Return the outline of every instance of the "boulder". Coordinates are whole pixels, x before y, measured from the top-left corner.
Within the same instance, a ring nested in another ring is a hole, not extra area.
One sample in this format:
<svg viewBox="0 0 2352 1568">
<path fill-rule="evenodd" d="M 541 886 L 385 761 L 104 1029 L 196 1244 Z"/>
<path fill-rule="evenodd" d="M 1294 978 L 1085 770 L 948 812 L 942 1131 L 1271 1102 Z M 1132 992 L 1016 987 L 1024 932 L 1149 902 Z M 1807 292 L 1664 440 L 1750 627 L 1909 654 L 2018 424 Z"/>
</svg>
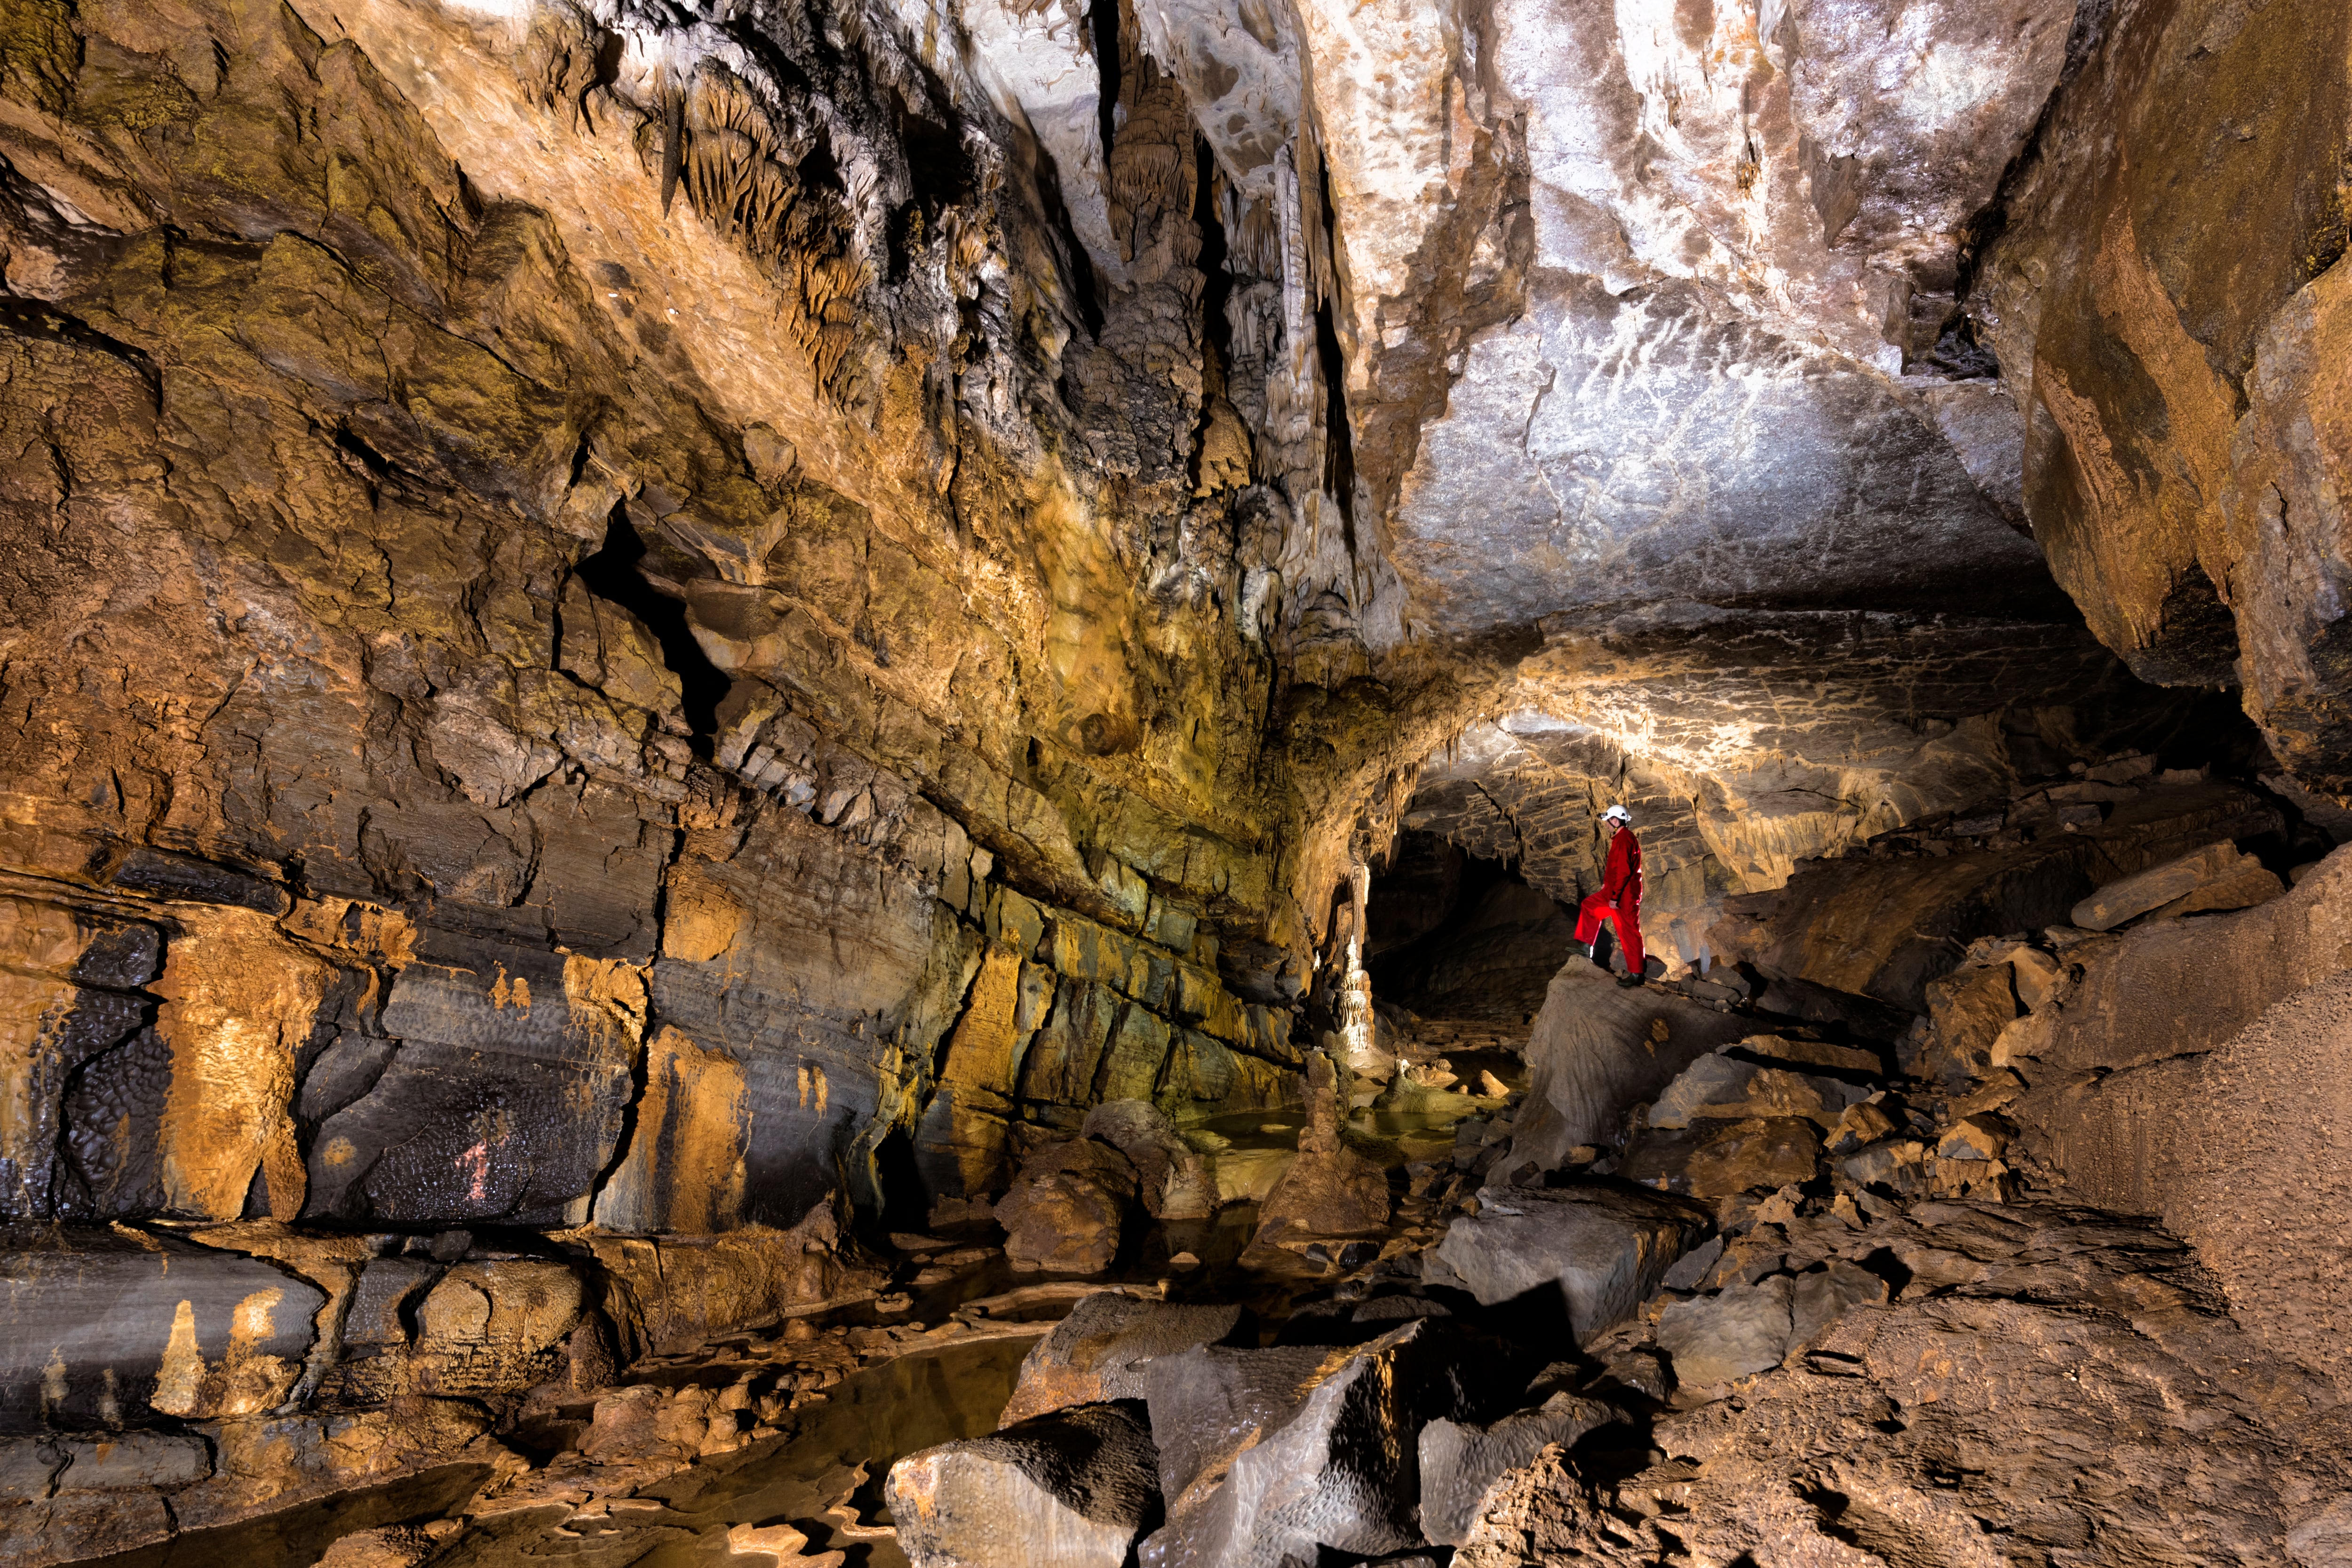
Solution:
<svg viewBox="0 0 2352 1568">
<path fill-rule="evenodd" d="M 1575 1146 L 1607 1142 L 1632 1105 L 1656 1098 L 1669 1083 L 1698 1060 L 1753 1032 L 1753 1022 L 1651 987 L 1621 987 L 1581 958 L 1564 964 L 1553 980 L 1525 1049 L 1530 1075 L 1529 1091 L 1513 1124 L 1510 1152 L 1495 1167 L 1508 1173 L 1533 1162 L 1541 1170 L 1559 1170 Z"/>
<path fill-rule="evenodd" d="M 2227 841 L 2215 843 L 2101 888 L 2074 906 L 2070 918 L 2074 925 L 2095 931 L 2110 931 L 2131 920 L 2189 898 L 2202 889 L 2240 877 L 2249 869 L 2261 870 L 2260 862 Z"/>
<path fill-rule="evenodd" d="M 1488 1307 L 1542 1289 L 1558 1289 L 1580 1342 L 1631 1315 L 1686 1247 L 1707 1231 L 1711 1222 L 1703 1209 L 1675 1198 L 1623 1187 L 1593 1185 L 1559 1188 L 1491 1189 L 1482 1196 L 1478 1212 L 1454 1219 L 1439 1246 L 1423 1259 L 1423 1278 L 1428 1283 L 1459 1285 Z"/>
<path fill-rule="evenodd" d="M 1989 1064 L 1994 1042 L 2007 1025 L 2018 1016 L 2013 970 L 2006 963 L 1965 966 L 1927 984 L 1927 993 L 1932 1033 L 1921 1075 L 1948 1084 L 1976 1076 Z"/>
<path fill-rule="evenodd" d="M 1122 1292 L 1107 1291 L 1084 1298 L 1028 1354 L 999 1425 L 1007 1426 L 1066 1407 L 1145 1397 L 1147 1371 L 1156 1359 L 1224 1341 L 1239 1324 L 1243 1310 L 1236 1305 L 1181 1305 L 1138 1300 Z"/>
<path fill-rule="evenodd" d="M 1160 1489 L 1165 1499 L 1180 1500 L 1203 1477 L 1218 1477 L 1236 1447 L 1261 1428 L 1287 1420 L 1316 1380 L 1346 1352 L 1320 1344 L 1297 1343 L 1261 1348 L 1207 1345 L 1155 1360 L 1144 1375 L 1155 1443 L 1160 1456 Z"/>
<path fill-rule="evenodd" d="M 1999 1159 L 2007 1147 L 2011 1130 L 1999 1117 L 1985 1112 L 1963 1117 L 1944 1132 L 1936 1148 L 1938 1159 L 1981 1162 Z"/>
<path fill-rule="evenodd" d="M 2039 1012 L 2055 997 L 2063 983 L 2065 968 L 2056 958 L 2037 949 L 2020 945 L 2008 954 L 2016 994 L 2030 1012 Z"/>
<path fill-rule="evenodd" d="M 1430 1542 L 1456 1546 L 1465 1540 L 1487 1491 L 1501 1474 L 1531 1462 L 1548 1445 L 1571 1446 L 1589 1432 L 1622 1417 L 1613 1406 L 1560 1391 L 1536 1408 L 1518 1412 L 1485 1426 L 1438 1418 L 1423 1427 L 1418 1440 L 1422 1529 Z"/>
<path fill-rule="evenodd" d="M 2231 911 L 2252 907 L 2279 897 L 2287 885 L 2273 872 L 2248 857 L 2228 874 L 2195 889 L 2157 910 L 2148 919 L 2155 921 L 2168 920 L 2192 913 Z"/>
<path fill-rule="evenodd" d="M 1430 1421 L 1475 1415 L 1472 1389 L 1483 1380 L 1490 1358 L 1443 1320 L 1420 1319 L 1358 1347 L 1227 1351 L 1209 1347 L 1156 1361 L 1149 1375 L 1152 1435 L 1160 1447 L 1169 1522 L 1142 1543 L 1137 1561 L 1146 1568 L 1215 1563 L 1221 1568 L 1280 1568 L 1353 1553 L 1348 1560 L 1406 1552 L 1423 1544 L 1418 1520 L 1418 1434 Z"/>
<path fill-rule="evenodd" d="M 1713 1295 L 1671 1304 L 1661 1313 L 1656 1331 L 1656 1342 L 1671 1358 L 1677 1381 L 1687 1387 L 1703 1387 L 1779 1367 L 1786 1352 L 1792 1331 L 1790 1306 L 1795 1284 L 1788 1275 L 1776 1275 L 1753 1284 L 1733 1285 Z"/>
<path fill-rule="evenodd" d="M 1886 1302 L 1892 1295 L 1886 1281 L 1877 1275 L 1846 1260 L 1835 1260 L 1797 1275 L 1790 1305 L 1792 1350 L 1811 1342 L 1847 1311 L 1856 1306 Z"/>
<path fill-rule="evenodd" d="M 1703 1120 L 1743 1120 L 1750 1117 L 1803 1116 L 1826 1128 L 1834 1127 L 1847 1106 L 1866 1098 L 1866 1089 L 1836 1079 L 1757 1065 L 1719 1054 L 1700 1058 L 1667 1087 L 1652 1108 L 1648 1119 L 1653 1127 L 1679 1129 Z"/>
<path fill-rule="evenodd" d="M 1139 1196 L 1149 1215 L 1160 1219 L 1206 1218 L 1218 1204 L 1217 1186 L 1203 1158 L 1179 1135 L 1171 1121 L 1147 1100 L 1126 1100 L 1103 1102 L 1088 1111 L 1081 1130 L 1082 1136 L 1109 1144 L 1126 1155 L 1135 1169 Z"/>
<path fill-rule="evenodd" d="M 1748 1083 L 1757 1069 L 1752 1066 L 1715 1053 L 1699 1058 L 1661 1091 L 1646 1116 L 1650 1127 L 1672 1129 L 1687 1128 L 1692 1119 L 1718 1105 L 1744 1105 Z"/>
<path fill-rule="evenodd" d="M 1892 1138 L 1866 1146 L 1840 1161 L 1838 1169 L 1850 1180 L 1866 1188 L 1885 1188 L 1898 1194 L 1911 1194 L 1920 1190 L 1925 1180 L 1924 1167 L 1930 1156 L 1927 1145 L 1913 1138 Z"/>
<path fill-rule="evenodd" d="M 1888 1136 L 1897 1130 L 1896 1119 L 1874 1100 L 1866 1100 L 1847 1107 L 1831 1133 L 1830 1143 L 1833 1151 L 1849 1152 Z"/>
<path fill-rule="evenodd" d="M 1125 1213 L 1136 1192 L 1135 1168 L 1122 1152 L 1106 1143 L 1083 1139 L 1048 1145 L 1029 1158 L 993 1213 L 1007 1233 L 1005 1254 L 1013 1264 L 1056 1273 L 1088 1274 L 1107 1269 L 1118 1251 Z"/>
<path fill-rule="evenodd" d="M 1821 1134 L 1813 1121 L 1801 1117 L 1775 1116 L 1748 1119 L 1733 1123 L 1691 1155 L 1686 1167 L 1692 1196 L 1712 1198 L 1806 1183 L 1814 1179 L 1822 1145 Z"/>
<path fill-rule="evenodd" d="M 1840 1260 L 1794 1277 L 1780 1273 L 1752 1283 L 1731 1285 L 1717 1294 L 1672 1304 L 1659 1316 L 1657 1342 L 1672 1359 L 1677 1381 L 1688 1387 L 1704 1387 L 1778 1367 L 1792 1351 L 1809 1342 L 1853 1305 L 1887 1300 L 1886 1282 L 1853 1264 Z"/>
<path fill-rule="evenodd" d="M 1681 1257 L 1666 1270 L 1660 1282 L 1664 1289 L 1680 1291 L 1697 1290 L 1725 1252 L 1725 1239 L 1719 1236 L 1711 1238 Z"/>
<path fill-rule="evenodd" d="M 951 1442 L 903 1458 L 891 1468 L 884 1490 L 900 1548 L 914 1568 L 963 1568 L 967 1565 L 1022 1564 L 1025 1568 L 1119 1568 L 1129 1561 L 1136 1537 L 1160 1515 L 1157 1453 L 1140 1411 L 1131 1404 L 1101 1404 L 1076 1407 L 1012 1426 L 992 1435 Z"/>
</svg>

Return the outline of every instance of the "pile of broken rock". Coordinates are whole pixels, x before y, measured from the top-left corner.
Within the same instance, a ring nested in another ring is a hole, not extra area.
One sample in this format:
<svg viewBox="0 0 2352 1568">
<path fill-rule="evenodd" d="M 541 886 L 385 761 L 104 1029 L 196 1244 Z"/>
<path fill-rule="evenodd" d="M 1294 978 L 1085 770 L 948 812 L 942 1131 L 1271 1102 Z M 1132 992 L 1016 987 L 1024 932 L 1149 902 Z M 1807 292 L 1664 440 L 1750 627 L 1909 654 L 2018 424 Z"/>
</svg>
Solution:
<svg viewBox="0 0 2352 1568">
<path fill-rule="evenodd" d="M 1557 1158 L 1520 1159 L 1574 1125 L 1577 1094 L 1544 1083 L 1517 1116 L 1465 1124 L 1455 1160 L 1415 1164 L 1389 1241 L 1278 1321 L 1209 1300 L 1090 1297 L 1030 1354 L 999 1432 L 913 1454 L 892 1469 L 887 1494 L 901 1546 L 919 1568 L 950 1563 L 1523 1563 L 1789 1561 L 2340 1563 L 2352 1517 L 2343 1483 L 2352 1435 L 2339 1391 L 2240 1316 L 2205 1257 L 2151 1220 L 2071 1201 L 2013 1114 L 2043 1072 L 2043 1037 L 2095 1005 L 2084 971 L 2195 914 L 2238 909 L 2266 920 L 2286 884 L 2225 842 L 2100 886 L 2062 927 L 1976 942 L 1927 988 L 1928 1016 L 1883 1047 L 1780 1022 L 1773 1033 L 1703 1032 L 1706 1013 L 1668 1012 L 1630 1070 L 1664 1076 L 1647 1100 Z M 2331 865 L 2278 919 L 2309 926 L 2351 865 Z M 1554 987 L 1553 1009 L 1592 990 L 1572 973 Z"/>
<path fill-rule="evenodd" d="M 2099 1563 L 2183 1530 L 2217 1561 L 2263 1561 L 2269 1543 L 2323 1511 L 2333 1480 L 2327 1389 L 2250 1344 L 2191 1252 L 2147 1222 L 2016 1197 L 2000 1087 L 1956 1095 L 1916 1079 L 1897 1089 L 1873 1051 L 1781 1035 L 1748 1037 L 1701 1058 L 1633 1115 L 1622 1149 L 1580 1148 L 1581 1167 L 1470 1193 L 1426 1250 L 1395 1249 L 1275 1325 L 1228 1304 L 1089 1297 L 1031 1353 L 998 1433 L 913 1454 L 892 1469 L 886 1497 L 913 1563 L 1186 1564 L 1451 1561 L 1464 1568 L 1562 1561 L 1719 1561 L 1813 1542 L 1835 1562 L 1907 1539 L 1951 1563 L 2071 1548 Z M 2023 991 L 2046 970 L 2015 954 L 1998 960 Z"/>
</svg>

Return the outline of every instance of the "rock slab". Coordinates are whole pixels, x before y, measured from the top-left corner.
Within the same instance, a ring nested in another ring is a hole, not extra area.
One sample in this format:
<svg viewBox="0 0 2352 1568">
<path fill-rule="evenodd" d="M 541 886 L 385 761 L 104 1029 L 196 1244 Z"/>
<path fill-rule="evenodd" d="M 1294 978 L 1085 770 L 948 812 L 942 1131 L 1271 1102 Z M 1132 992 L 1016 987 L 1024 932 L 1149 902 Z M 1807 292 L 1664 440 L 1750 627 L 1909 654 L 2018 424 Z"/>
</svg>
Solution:
<svg viewBox="0 0 2352 1568">
<path fill-rule="evenodd" d="M 1685 1248 L 1710 1228 L 1705 1211 L 1669 1197 L 1623 1188 L 1598 1186 L 1489 1189 L 1477 1213 L 1456 1219 L 1424 1264 L 1424 1278 L 1433 1284 L 1458 1284 L 1488 1307 L 1541 1289 L 1557 1289 L 1580 1342 L 1630 1316 Z"/>
<path fill-rule="evenodd" d="M 1162 1479 L 1169 1487 L 1169 1523 L 1144 1542 L 1137 1554 L 1141 1568 L 1275 1568 L 1407 1552 L 1423 1544 L 1418 1515 L 1418 1433 L 1432 1421 L 1471 1415 L 1480 1360 L 1470 1344 L 1443 1323 L 1422 1319 L 1353 1348 L 1292 1347 L 1254 1352 L 1198 1351 L 1156 1363 L 1150 1374 L 1152 1431 L 1165 1452 L 1181 1447 L 1180 1463 Z"/>
<path fill-rule="evenodd" d="M 1087 1297 L 1029 1352 L 999 1425 L 1006 1426 L 1066 1407 L 1145 1397 L 1148 1370 L 1156 1359 L 1224 1341 L 1239 1324 L 1243 1310 L 1237 1305 L 1180 1305 L 1138 1300 L 1117 1290 Z"/>
<path fill-rule="evenodd" d="M 893 1466 L 884 1489 L 900 1547 L 915 1568 L 1118 1568 L 1129 1561 L 1136 1537 L 1159 1514 L 1158 1457 L 1140 1411 L 1130 1403 L 1080 1406 L 1015 1425 L 992 1436 L 952 1442 L 907 1457 Z"/>
</svg>

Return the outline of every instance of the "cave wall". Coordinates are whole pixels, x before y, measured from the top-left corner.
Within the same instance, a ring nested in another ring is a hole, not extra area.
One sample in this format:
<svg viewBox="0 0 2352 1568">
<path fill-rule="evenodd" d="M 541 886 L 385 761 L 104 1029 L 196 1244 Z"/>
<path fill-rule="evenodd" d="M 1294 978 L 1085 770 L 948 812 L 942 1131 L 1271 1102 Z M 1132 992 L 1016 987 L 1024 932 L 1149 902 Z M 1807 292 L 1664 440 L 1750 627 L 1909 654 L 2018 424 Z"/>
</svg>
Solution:
<svg viewBox="0 0 2352 1568">
<path fill-rule="evenodd" d="M 2070 949 L 2063 989 L 2020 1024 L 2017 1059 L 2032 1088 L 2010 1109 L 2042 1178 L 2078 1202 L 2155 1215 L 2193 1245 L 2227 1289 L 2234 1314 L 2275 1353 L 2321 1370 L 2341 1389 L 2352 1386 L 2346 1336 L 2352 1303 L 2337 1258 L 2352 1201 L 2332 1133 L 2347 1113 L 2342 1062 L 2352 1040 L 2352 853 L 2339 848 L 2283 897 L 2242 912 L 2145 926 Z"/>
<path fill-rule="evenodd" d="M 876 1149 L 902 1131 L 939 1197 L 999 1188 L 1019 1125 L 1066 1126 L 1106 1094 L 1222 1107 L 1278 1102 L 1293 1066 L 1284 945 L 1310 925 L 1281 879 L 1300 805 L 1261 732 L 1290 504 L 1218 440 L 1197 258 L 1217 176 L 1139 56 L 1110 194 L 1128 288 L 1099 296 L 1000 104 L 957 63 L 856 7 L 677 28 L 635 11 L 178 3 L 13 7 L 0 74 L 0 153 L 9 163 L 8 276 L 0 837 L 11 919 L 6 1215 L 707 1230 L 793 1222 L 833 1194 L 877 1205 Z"/>
<path fill-rule="evenodd" d="M 2238 685 L 2281 760 L 2309 784 L 2339 794 L 2352 786 L 2352 732 L 2346 719 L 2345 347 L 2351 277 L 2341 265 L 2352 208 L 2352 22 L 2338 6 L 2252 6 L 2205 0 L 2126 0 L 2086 11 L 2069 81 L 2052 100 L 2032 150 L 2009 174 L 1980 251 L 1971 303 L 2027 416 L 2022 485 L 2026 509 L 2054 572 L 2103 641 L 2149 680 Z"/>
</svg>

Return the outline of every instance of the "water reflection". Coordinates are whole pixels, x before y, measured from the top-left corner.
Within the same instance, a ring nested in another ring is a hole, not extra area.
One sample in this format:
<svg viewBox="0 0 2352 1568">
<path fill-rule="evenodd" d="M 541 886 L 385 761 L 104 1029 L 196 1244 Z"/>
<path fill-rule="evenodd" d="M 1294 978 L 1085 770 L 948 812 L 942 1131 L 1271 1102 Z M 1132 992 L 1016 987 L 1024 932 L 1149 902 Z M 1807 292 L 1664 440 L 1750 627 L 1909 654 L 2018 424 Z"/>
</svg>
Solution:
<svg viewBox="0 0 2352 1568">
<path fill-rule="evenodd" d="M 845 1568 L 905 1568 L 906 1559 L 887 1535 L 867 1531 L 887 1521 L 880 1504 L 881 1484 L 894 1460 L 923 1447 L 993 1430 L 1034 1338 L 1001 1339 L 908 1355 L 851 1374 L 829 1391 L 827 1398 L 793 1413 L 791 1432 L 739 1453 L 714 1458 L 604 1509 L 593 1504 L 577 1513 L 544 1508 L 478 1523 L 428 1560 L 432 1568 L 506 1568 L 509 1565 L 562 1563 L 569 1568 L 667 1568 L 762 1562 L 730 1544 L 730 1531 L 783 1524 L 807 1537 L 803 1554 L 843 1552 Z"/>
</svg>

